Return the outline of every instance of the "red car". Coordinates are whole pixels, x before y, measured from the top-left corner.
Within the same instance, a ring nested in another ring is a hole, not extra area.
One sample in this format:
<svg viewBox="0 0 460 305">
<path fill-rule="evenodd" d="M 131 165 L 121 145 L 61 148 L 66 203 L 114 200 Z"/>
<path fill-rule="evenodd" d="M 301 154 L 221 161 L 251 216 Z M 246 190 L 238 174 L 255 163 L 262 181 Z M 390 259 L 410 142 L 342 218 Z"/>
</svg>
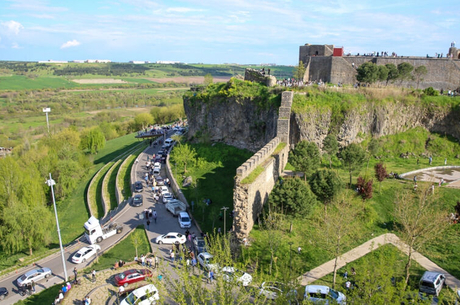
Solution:
<svg viewBox="0 0 460 305">
<path fill-rule="evenodd" d="M 150 270 L 144 269 L 140 270 L 136 269 L 130 269 L 116 275 L 115 277 L 115 281 L 117 286 L 122 286 L 126 287 L 129 284 L 145 280 L 146 277 L 152 277 L 152 273 Z"/>
</svg>

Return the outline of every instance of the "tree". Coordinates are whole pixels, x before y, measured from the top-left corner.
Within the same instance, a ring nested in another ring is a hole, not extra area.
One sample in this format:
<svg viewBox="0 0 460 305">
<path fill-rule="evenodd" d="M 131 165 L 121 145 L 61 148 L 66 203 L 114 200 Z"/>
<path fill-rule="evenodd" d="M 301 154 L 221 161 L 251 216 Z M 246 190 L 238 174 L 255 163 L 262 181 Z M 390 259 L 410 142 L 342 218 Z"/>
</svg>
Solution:
<svg viewBox="0 0 460 305">
<path fill-rule="evenodd" d="M 430 186 L 426 184 L 417 191 L 407 190 L 400 192 L 395 203 L 394 215 L 400 235 L 401 240 L 408 245 L 407 261 L 405 267 L 405 282 L 407 286 L 409 280 L 412 257 L 414 251 L 420 251 L 425 245 L 443 235 L 449 224 L 449 219 L 445 216 L 449 213 L 440 207 L 438 197 L 432 194 Z"/>
<path fill-rule="evenodd" d="M 388 70 L 388 75 L 386 80 L 386 84 L 387 86 L 389 81 L 393 82 L 398 78 L 399 74 L 397 67 L 394 64 L 390 63 L 388 64 L 385 65 L 385 66 Z"/>
<path fill-rule="evenodd" d="M 312 192 L 308 184 L 296 177 L 291 179 L 285 179 L 274 188 L 269 197 L 269 205 L 282 214 L 288 213 L 294 215 L 308 216 L 310 214 L 317 202 L 316 197 Z"/>
<path fill-rule="evenodd" d="M 358 67 L 357 70 L 357 80 L 360 82 L 371 84 L 376 82 L 379 78 L 378 68 L 377 65 L 371 62 L 366 62 Z"/>
<path fill-rule="evenodd" d="M 338 260 L 342 253 L 345 247 L 349 246 L 350 242 L 359 236 L 359 224 L 357 224 L 359 211 L 359 203 L 353 202 L 352 197 L 343 192 L 341 196 L 333 200 L 326 210 L 321 208 L 318 222 L 314 223 L 316 234 L 319 234 L 315 239 L 320 247 L 335 257 L 333 272 L 333 288 L 335 287 L 337 271 L 337 266 Z"/>
<path fill-rule="evenodd" d="M 324 203 L 328 203 L 339 193 L 342 188 L 342 182 L 340 178 L 335 171 L 327 170 L 318 170 L 310 177 L 309 182 L 312 192 L 317 196 L 318 200 Z"/>
<path fill-rule="evenodd" d="M 170 157 L 173 162 L 177 163 L 178 166 L 183 166 L 184 168 L 183 172 L 186 173 L 187 171 L 187 164 L 189 164 L 193 162 L 195 162 L 196 152 L 194 148 L 187 144 L 178 144 L 180 145 L 176 145 L 171 153 Z"/>
<path fill-rule="evenodd" d="M 326 152 L 329 159 L 330 168 L 332 168 L 332 156 L 336 155 L 339 149 L 339 144 L 335 135 L 329 133 L 323 141 L 323 150 Z"/>
<path fill-rule="evenodd" d="M 387 173 L 386 168 L 383 163 L 379 162 L 381 163 L 377 163 L 374 168 L 375 170 L 375 176 L 379 182 L 379 194 L 381 191 L 381 182 L 383 182 L 387 176 Z"/>
<path fill-rule="evenodd" d="M 295 79 L 299 80 L 303 80 L 305 75 L 306 68 L 303 62 L 304 61 L 299 61 L 298 65 L 294 67 L 293 76 Z"/>
<path fill-rule="evenodd" d="M 416 68 L 415 69 L 413 73 L 417 84 L 416 90 L 417 88 L 418 90 L 420 81 L 423 81 L 423 76 L 427 74 L 427 72 L 428 72 L 426 67 L 422 65 Z"/>
<path fill-rule="evenodd" d="M 366 177 L 365 178 L 361 177 L 358 177 L 357 181 L 357 185 L 358 193 L 362 198 L 364 200 L 372 198 L 373 194 L 373 180 Z"/>
<path fill-rule="evenodd" d="M 94 127 L 89 129 L 85 129 L 81 134 L 81 140 L 80 145 L 81 149 L 85 150 L 85 149 L 89 150 L 92 154 L 96 153 L 105 146 L 105 138 L 103 133 L 100 129 L 99 127 Z"/>
<path fill-rule="evenodd" d="M 349 172 L 350 176 L 350 186 L 351 188 L 352 180 L 352 173 L 361 167 L 362 162 L 363 162 L 365 157 L 365 153 L 364 151 L 358 144 L 352 143 L 343 149 L 340 154 L 344 164 L 345 168 L 347 168 Z"/>
<path fill-rule="evenodd" d="M 143 245 L 144 241 L 144 237 L 141 235 L 146 233 L 140 230 L 134 230 L 130 237 L 131 241 L 132 244 L 135 249 L 136 255 L 137 258 L 138 256 L 138 248 Z"/>
<path fill-rule="evenodd" d="M 321 158 L 319 150 L 316 144 L 312 142 L 302 141 L 301 140 L 289 154 L 289 162 L 298 170 L 304 173 L 305 182 L 307 180 L 307 176 L 310 176 L 319 166 L 321 162 Z"/>
<path fill-rule="evenodd" d="M 412 72 L 414 68 L 410 63 L 404 62 L 397 65 L 398 72 L 398 78 L 400 81 L 400 85 L 404 81 L 412 80 L 413 78 L 412 74 L 410 73 Z"/>
<path fill-rule="evenodd" d="M 149 125 L 153 124 L 153 116 L 149 113 L 139 113 L 134 119 L 134 124 L 135 128 L 139 130 L 143 130 Z"/>
<path fill-rule="evenodd" d="M 213 78 L 211 74 L 209 73 L 205 75 L 204 78 L 204 85 L 207 86 L 208 86 L 213 83 Z"/>
<path fill-rule="evenodd" d="M 378 65 L 378 70 L 377 72 L 378 76 L 378 80 L 382 82 L 387 80 L 389 72 L 388 68 L 386 66 L 382 65 Z"/>
</svg>

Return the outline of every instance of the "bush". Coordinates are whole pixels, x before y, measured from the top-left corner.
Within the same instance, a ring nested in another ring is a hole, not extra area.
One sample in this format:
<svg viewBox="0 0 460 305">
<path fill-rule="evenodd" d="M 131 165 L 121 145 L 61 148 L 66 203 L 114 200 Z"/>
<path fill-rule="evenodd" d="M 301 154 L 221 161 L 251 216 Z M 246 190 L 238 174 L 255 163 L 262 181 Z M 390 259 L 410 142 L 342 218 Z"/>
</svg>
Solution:
<svg viewBox="0 0 460 305">
<path fill-rule="evenodd" d="M 431 87 L 429 87 L 425 89 L 424 88 L 423 92 L 425 95 L 430 96 L 438 96 L 439 94 L 439 92 Z"/>
</svg>

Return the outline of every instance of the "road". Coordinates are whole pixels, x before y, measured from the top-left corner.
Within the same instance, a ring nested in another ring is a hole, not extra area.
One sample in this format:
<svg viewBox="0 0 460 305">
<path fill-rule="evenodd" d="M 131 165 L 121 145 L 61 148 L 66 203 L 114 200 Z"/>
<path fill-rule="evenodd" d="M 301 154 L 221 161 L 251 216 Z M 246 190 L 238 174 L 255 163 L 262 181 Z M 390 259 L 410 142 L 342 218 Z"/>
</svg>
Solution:
<svg viewBox="0 0 460 305">
<path fill-rule="evenodd" d="M 154 205 L 151 189 L 144 187 L 143 193 L 144 203 L 142 207 L 134 207 L 128 204 L 119 211 L 113 218 L 118 224 L 122 224 L 124 228 L 122 233 L 114 236 L 102 241 L 99 245 L 101 246 L 101 252 L 103 252 L 129 232 L 140 224 L 145 224 L 145 219 L 140 219 L 140 216 L 145 208 L 155 207 L 158 215 L 157 223 L 151 223 L 148 229 L 148 235 L 154 252 L 166 258 L 169 254 L 170 245 L 159 245 L 153 244 L 153 240 L 156 236 L 170 232 L 175 232 L 184 233 L 186 229 L 181 229 L 175 217 L 167 211 L 162 203 Z M 36 283 L 36 293 L 54 285 L 62 283 L 64 279 L 64 274 L 60 252 L 58 252 L 43 259 L 37 262 L 35 266 L 20 269 L 15 273 L 3 277 L 0 281 L 0 287 L 6 287 L 10 294 L 6 299 L 0 302 L 0 304 L 13 304 L 22 299 L 26 298 L 19 295 L 16 283 L 16 279 L 27 271 L 37 268 L 44 267 L 50 268 L 53 272 L 53 276 L 47 279 Z M 75 267 L 79 270 L 86 268 L 91 262 L 77 265 L 71 262 L 71 256 L 79 249 L 88 244 L 83 236 L 73 245 L 65 249 L 65 259 L 68 278 L 73 280 L 73 268 Z M 149 156 L 161 149 L 161 145 L 150 147 L 141 154 L 138 159 L 139 163 L 134 165 L 134 171 L 137 180 L 142 180 L 147 170 L 145 165 Z M 193 225 L 189 232 L 198 232 L 198 229 Z M 161 173 L 162 177 L 165 177 L 165 170 L 162 166 Z M 168 131 L 167 137 L 172 135 L 174 131 Z"/>
</svg>

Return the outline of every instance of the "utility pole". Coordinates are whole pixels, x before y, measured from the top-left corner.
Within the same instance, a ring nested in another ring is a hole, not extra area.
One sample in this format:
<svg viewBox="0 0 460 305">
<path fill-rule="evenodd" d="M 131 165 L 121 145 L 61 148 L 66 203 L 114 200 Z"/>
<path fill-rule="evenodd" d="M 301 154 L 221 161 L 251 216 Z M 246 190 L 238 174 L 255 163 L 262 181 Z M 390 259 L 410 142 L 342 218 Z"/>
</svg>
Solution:
<svg viewBox="0 0 460 305">
<path fill-rule="evenodd" d="M 48 132 L 48 136 L 50 134 L 50 130 L 49 123 L 48 113 L 52 111 L 51 110 L 48 106 L 47 108 L 43 108 L 43 111 L 46 115 L 46 119 Z"/>
<path fill-rule="evenodd" d="M 292 241 L 288 242 L 288 243 L 290 247 L 290 252 L 289 250 L 290 256 L 290 261 L 289 276 L 289 280 L 291 280 L 291 276 L 292 264 L 292 246 L 293 242 Z"/>
<path fill-rule="evenodd" d="M 59 241 L 61 252 L 62 261 L 64 273 L 65 282 L 67 282 L 68 277 L 65 262 L 64 250 L 63 248 L 61 236 L 60 232 L 60 228 L 58 220 L 58 216 L 56 207 L 54 191 L 53 186 L 55 185 L 55 181 L 52 179 L 51 172 L 49 175 L 49 180 L 46 181 L 47 185 L 51 187 L 52 197 L 54 208 L 55 215 L 59 240 Z"/>
<path fill-rule="evenodd" d="M 224 211 L 224 234 L 226 234 L 226 210 L 230 209 L 228 208 L 230 207 L 224 207 L 220 209 Z"/>
</svg>

